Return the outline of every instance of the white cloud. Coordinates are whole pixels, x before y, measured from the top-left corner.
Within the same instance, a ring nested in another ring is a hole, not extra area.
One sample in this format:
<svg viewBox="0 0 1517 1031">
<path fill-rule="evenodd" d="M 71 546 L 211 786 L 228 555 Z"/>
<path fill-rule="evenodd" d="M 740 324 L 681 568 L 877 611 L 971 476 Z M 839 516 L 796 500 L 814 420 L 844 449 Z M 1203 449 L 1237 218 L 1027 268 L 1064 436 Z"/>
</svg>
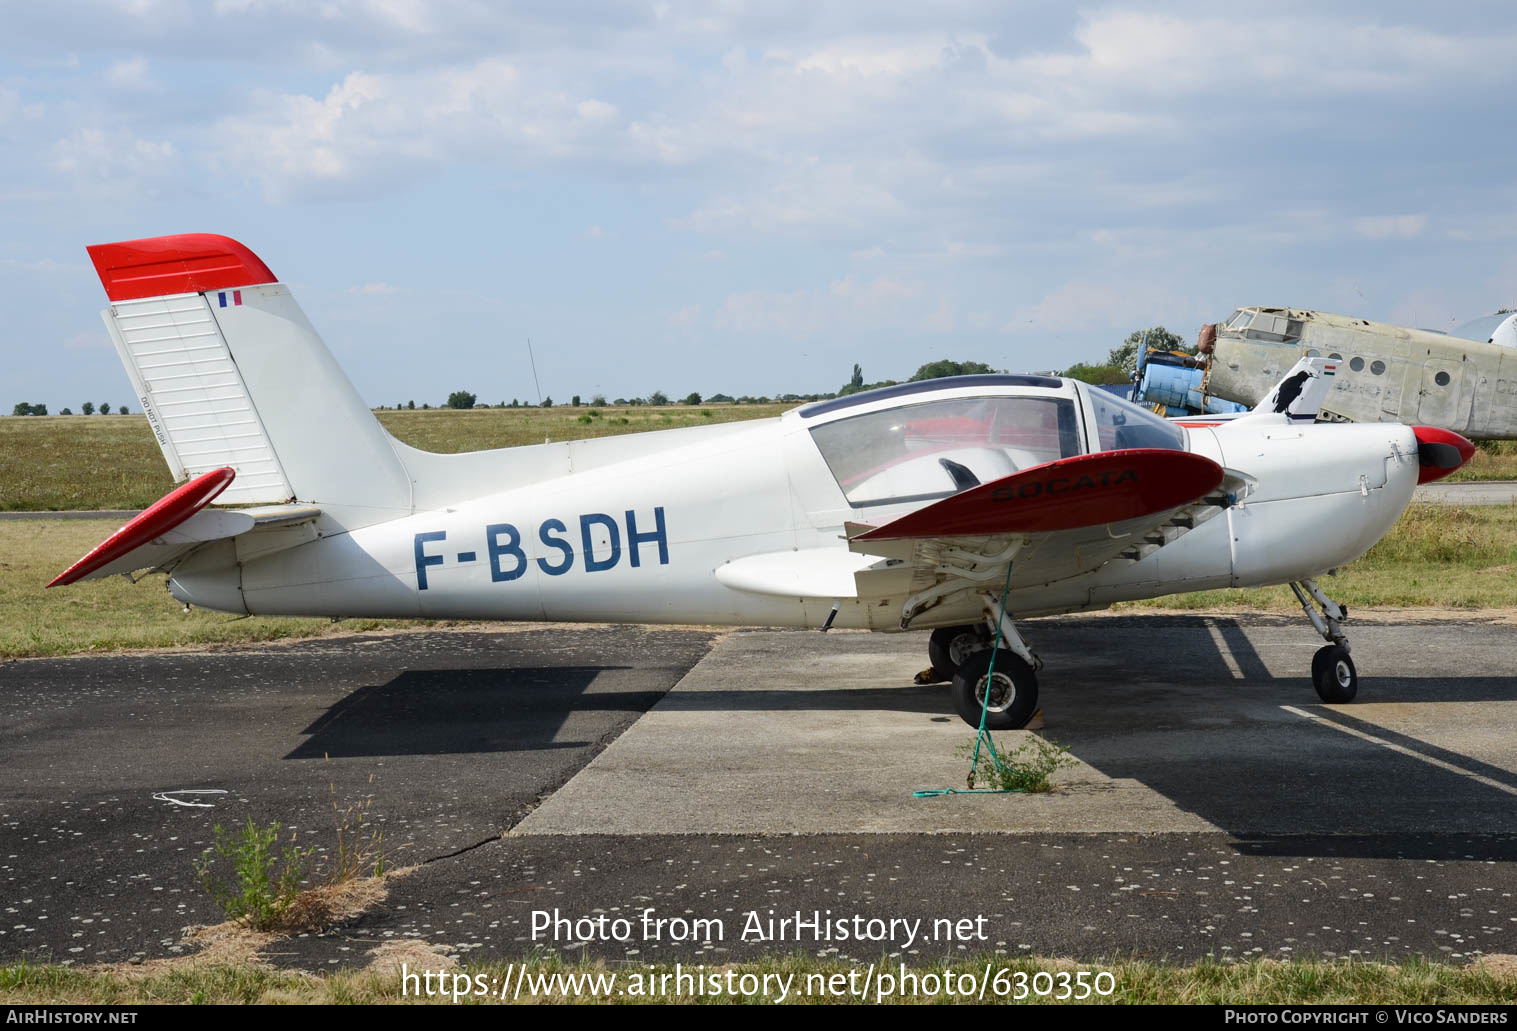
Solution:
<svg viewBox="0 0 1517 1031">
<path fill-rule="evenodd" d="M 1426 214 L 1398 215 L 1362 217 L 1354 220 L 1352 224 L 1354 234 L 1365 239 L 1377 240 L 1395 238 L 1414 238 L 1422 235 L 1426 229 L 1428 218 Z"/>
<path fill-rule="evenodd" d="M 1166 285 L 1114 278 L 1103 280 L 1080 280 L 1068 282 L 1048 292 L 1035 303 L 1016 307 L 1011 318 L 1000 327 L 1003 333 L 1034 333 L 1120 330 L 1125 332 L 1139 325 L 1152 325 L 1161 316 L 1178 324 L 1167 327 L 1184 335 L 1190 322 L 1200 325 L 1210 313 L 1205 303 L 1176 293 Z"/>
<path fill-rule="evenodd" d="M 831 281 L 825 288 L 788 291 L 747 291 L 732 293 L 723 299 L 711 322 L 714 329 L 743 333 L 778 334 L 795 337 L 886 330 L 937 333 L 950 331 L 955 321 L 953 301 L 921 281 L 887 274 L 868 279 L 849 274 Z"/>
<path fill-rule="evenodd" d="M 111 190 L 128 191 L 145 182 L 160 182 L 181 172 L 179 153 L 173 142 L 136 138 L 124 131 L 82 127 L 55 143 L 51 151 L 51 166 L 54 171 L 72 179 L 93 182 Z"/>
<path fill-rule="evenodd" d="M 148 62 L 140 56 L 126 60 L 115 62 L 106 70 L 106 81 L 112 88 L 120 90 L 139 90 L 147 88 L 152 84 L 148 74 Z"/>
</svg>

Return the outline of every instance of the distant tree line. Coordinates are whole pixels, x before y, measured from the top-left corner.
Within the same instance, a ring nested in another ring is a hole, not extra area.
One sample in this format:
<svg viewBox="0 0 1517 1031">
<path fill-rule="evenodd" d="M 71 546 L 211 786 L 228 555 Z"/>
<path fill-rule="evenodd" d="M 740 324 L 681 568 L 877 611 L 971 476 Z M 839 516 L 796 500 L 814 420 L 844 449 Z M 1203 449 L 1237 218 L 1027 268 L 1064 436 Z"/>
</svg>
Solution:
<svg viewBox="0 0 1517 1031">
<path fill-rule="evenodd" d="M 895 385 L 903 381 L 894 379 L 866 382 L 862 366 L 855 362 L 849 381 L 832 393 L 788 393 L 771 396 L 739 396 L 717 393 L 706 396 L 694 391 L 675 403 L 662 389 L 643 397 L 617 397 L 609 401 L 604 394 L 593 395 L 587 403 L 578 395 L 573 395 L 568 405 L 578 408 L 587 404 L 591 407 L 665 406 L 676 403 L 687 406 L 706 404 L 748 404 L 797 403 L 827 399 Z M 1150 350 L 1193 350 L 1180 335 L 1159 325 L 1131 332 L 1122 343 L 1112 348 L 1104 362 L 1078 362 L 1055 374 L 1099 385 L 1128 383 L 1135 370 L 1140 346 Z M 922 365 L 904 383 L 959 376 L 1005 373 L 982 362 L 939 359 Z M 537 405 L 517 399 L 495 405 L 479 405 L 476 393 L 460 390 L 451 393 L 442 408 L 469 409 L 480 407 L 512 408 L 531 407 L 551 408 L 555 405 L 551 397 L 544 397 Z M 394 405 L 396 410 L 415 410 L 417 406 L 414 400 Z M 421 409 L 433 408 L 429 403 L 422 403 Z"/>
<path fill-rule="evenodd" d="M 865 384 L 861 366 L 855 363 L 850 381 L 832 393 L 785 393 L 772 396 L 732 395 L 719 392 L 706 396 L 694 391 L 675 402 L 661 389 L 642 397 L 617 397 L 608 401 L 604 394 L 594 394 L 587 403 L 576 393 L 568 404 L 573 407 L 620 407 L 717 404 L 751 404 L 796 403 L 823 400 L 902 382 L 894 379 Z M 982 362 L 945 360 L 924 364 L 909 378 L 910 382 L 955 376 L 1003 373 Z M 506 408 L 536 407 L 547 408 L 555 407 L 551 397 L 544 397 L 538 405 L 516 399 L 494 405 L 480 405 L 476 393 L 465 390 L 451 392 L 442 407 L 463 410 L 485 407 Z M 418 406 L 413 399 L 404 403 L 397 402 L 393 410 L 415 410 Z M 433 406 L 424 402 L 420 407 L 426 411 Z"/>
<path fill-rule="evenodd" d="M 13 407 L 12 416 L 44 416 L 49 415 L 46 404 L 34 404 L 26 402 L 18 402 Z M 81 412 L 86 415 L 95 414 L 96 406 L 91 402 L 86 401 L 81 406 Z M 102 403 L 99 407 L 100 414 L 111 414 L 112 406 L 108 403 Z M 117 410 L 118 414 L 130 414 L 129 406 L 123 405 Z M 66 407 L 60 410 L 59 415 L 70 415 L 74 414 L 70 408 Z"/>
</svg>

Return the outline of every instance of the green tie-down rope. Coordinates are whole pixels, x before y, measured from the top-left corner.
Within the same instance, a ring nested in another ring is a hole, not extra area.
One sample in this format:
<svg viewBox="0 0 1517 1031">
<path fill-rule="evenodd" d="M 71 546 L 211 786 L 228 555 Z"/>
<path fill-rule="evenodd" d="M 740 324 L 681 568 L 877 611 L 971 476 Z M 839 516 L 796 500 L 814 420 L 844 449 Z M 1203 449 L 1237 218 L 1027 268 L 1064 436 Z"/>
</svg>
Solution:
<svg viewBox="0 0 1517 1031">
<path fill-rule="evenodd" d="M 988 711 L 988 701 L 992 687 L 996 661 L 1002 637 L 1002 624 L 1004 619 L 1013 564 L 1009 563 L 1000 606 L 1000 617 L 997 621 L 996 635 L 982 699 L 982 710 L 967 781 L 967 789 L 948 788 L 919 790 L 912 793 L 915 798 L 936 797 L 946 795 L 981 793 L 987 794 L 1006 793 L 1024 793 L 1022 788 L 975 789 L 974 785 L 981 747 L 987 748 L 998 772 L 1004 773 L 1007 768 L 986 726 Z"/>
</svg>

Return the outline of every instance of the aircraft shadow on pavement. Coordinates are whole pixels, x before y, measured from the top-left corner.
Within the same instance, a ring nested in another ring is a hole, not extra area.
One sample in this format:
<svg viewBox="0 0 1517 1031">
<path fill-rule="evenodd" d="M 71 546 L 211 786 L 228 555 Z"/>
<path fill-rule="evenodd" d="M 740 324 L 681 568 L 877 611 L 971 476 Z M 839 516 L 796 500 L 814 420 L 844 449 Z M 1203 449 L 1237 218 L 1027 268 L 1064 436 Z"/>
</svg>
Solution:
<svg viewBox="0 0 1517 1031">
<path fill-rule="evenodd" d="M 1122 656 L 1108 635 L 1103 652 L 1087 634 L 1097 630 L 1092 622 L 1044 631 L 1052 677 L 1043 698 L 1052 736 L 1088 765 L 1107 776 L 1137 781 L 1239 839 L 1240 850 L 1261 854 L 1441 859 L 1500 858 L 1515 850 L 1505 844 L 1517 830 L 1517 772 L 1372 722 L 1368 705 L 1359 717 L 1355 705 L 1322 705 L 1304 668 L 1299 675 L 1273 676 L 1238 622 L 1217 616 L 1166 620 L 1167 647 Z M 1491 702 L 1517 700 L 1517 677 L 1366 676 L 1361 670 L 1359 700 L 1364 703 Z M 1305 636 L 1300 664 L 1304 667 L 1316 645 Z M 1312 718 L 1285 711 L 1286 705 Z"/>
<path fill-rule="evenodd" d="M 290 759 L 490 753 L 579 748 L 590 742 L 554 740 L 570 714 L 587 710 L 644 712 L 663 696 L 663 691 L 589 690 L 599 674 L 628 666 L 561 666 L 506 669 L 407 670 L 383 685 L 363 687 L 345 696 L 301 732 L 311 737 L 284 757 Z"/>
</svg>

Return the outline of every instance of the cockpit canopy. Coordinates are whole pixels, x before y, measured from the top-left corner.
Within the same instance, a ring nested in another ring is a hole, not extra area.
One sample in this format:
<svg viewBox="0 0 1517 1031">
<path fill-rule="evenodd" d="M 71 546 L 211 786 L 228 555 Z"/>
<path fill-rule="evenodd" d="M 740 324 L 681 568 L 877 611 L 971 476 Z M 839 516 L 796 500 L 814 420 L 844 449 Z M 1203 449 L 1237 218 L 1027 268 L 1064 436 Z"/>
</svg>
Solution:
<svg viewBox="0 0 1517 1031">
<path fill-rule="evenodd" d="M 1219 331 L 1230 331 L 1247 339 L 1275 342 L 1291 342 L 1301 338 L 1303 325 L 1299 319 L 1291 318 L 1288 309 L 1252 308 L 1239 308 L 1219 327 Z"/>
<path fill-rule="evenodd" d="M 803 419 L 834 415 L 811 429 L 812 439 L 851 506 L 860 507 L 942 498 L 1036 465 L 1093 451 L 1139 448 L 1186 450 L 1185 431 L 1139 406 L 1076 381 L 1042 377 L 981 377 L 978 383 L 961 383 L 966 377 L 920 382 L 908 391 L 895 387 L 801 408 Z M 856 414 L 840 414 L 856 407 L 866 409 Z"/>
</svg>

